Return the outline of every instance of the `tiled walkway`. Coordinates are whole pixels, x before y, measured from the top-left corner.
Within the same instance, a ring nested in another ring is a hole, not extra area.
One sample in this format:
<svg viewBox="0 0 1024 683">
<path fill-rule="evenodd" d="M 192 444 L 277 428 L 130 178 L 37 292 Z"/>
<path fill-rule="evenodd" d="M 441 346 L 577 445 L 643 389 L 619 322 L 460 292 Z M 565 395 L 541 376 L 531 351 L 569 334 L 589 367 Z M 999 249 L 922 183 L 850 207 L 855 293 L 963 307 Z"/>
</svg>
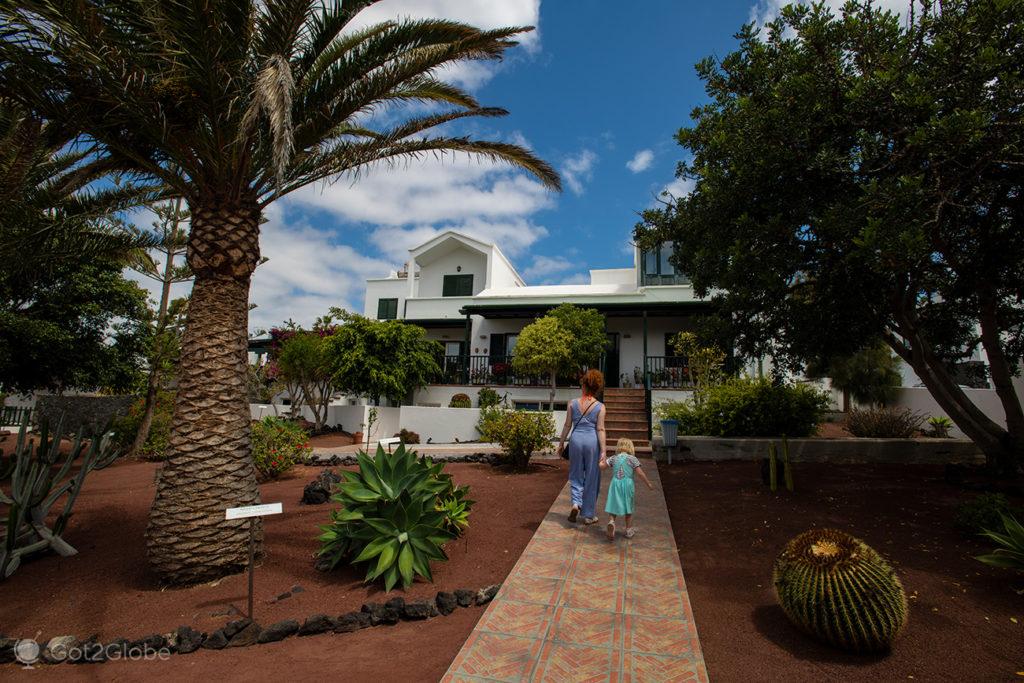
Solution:
<svg viewBox="0 0 1024 683">
<path fill-rule="evenodd" d="M 622 536 L 622 523 L 614 543 L 605 538 L 604 499 L 609 479 L 606 472 L 598 507 L 602 523 L 590 526 L 568 524 L 569 492 L 565 487 L 446 674 L 444 681 L 707 681 L 707 676 L 656 466 L 644 459 L 644 469 L 656 489 L 649 492 L 638 478 L 635 523 L 637 534 L 629 541 Z"/>
</svg>

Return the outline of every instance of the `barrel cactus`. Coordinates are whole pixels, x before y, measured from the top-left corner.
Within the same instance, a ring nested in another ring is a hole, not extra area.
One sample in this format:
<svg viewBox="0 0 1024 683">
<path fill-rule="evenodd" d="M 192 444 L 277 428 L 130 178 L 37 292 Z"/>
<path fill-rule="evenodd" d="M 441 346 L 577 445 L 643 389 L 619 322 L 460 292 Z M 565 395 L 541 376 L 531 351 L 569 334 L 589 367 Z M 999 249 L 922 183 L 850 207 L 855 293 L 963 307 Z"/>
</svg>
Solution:
<svg viewBox="0 0 1024 683">
<path fill-rule="evenodd" d="M 881 651 L 888 649 L 907 624 L 908 604 L 904 590 L 893 568 L 876 552 L 862 541 L 844 532 L 833 529 L 813 529 L 798 536 L 789 542 L 776 561 L 773 573 L 773 583 L 778 601 L 790 620 L 813 637 L 843 649 L 861 652 Z"/>
</svg>

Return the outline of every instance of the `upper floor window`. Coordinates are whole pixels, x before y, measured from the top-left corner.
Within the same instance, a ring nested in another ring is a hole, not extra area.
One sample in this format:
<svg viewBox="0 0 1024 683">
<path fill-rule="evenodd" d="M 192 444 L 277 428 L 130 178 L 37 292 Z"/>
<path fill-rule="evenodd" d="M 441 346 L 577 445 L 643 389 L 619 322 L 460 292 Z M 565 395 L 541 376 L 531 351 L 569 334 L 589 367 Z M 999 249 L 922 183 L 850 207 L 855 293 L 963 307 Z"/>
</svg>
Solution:
<svg viewBox="0 0 1024 683">
<path fill-rule="evenodd" d="M 446 297 L 467 296 L 472 296 L 473 292 L 473 274 L 460 274 L 458 275 L 444 275 L 442 296 Z"/>
<path fill-rule="evenodd" d="M 381 320 L 392 320 L 397 319 L 397 313 L 398 299 L 396 298 L 378 299 L 378 307 L 377 318 Z"/>
<path fill-rule="evenodd" d="M 666 242 L 642 252 L 641 265 L 642 272 L 641 277 L 642 284 L 646 286 L 657 285 L 666 285 L 685 284 L 689 282 L 686 276 L 676 271 L 670 260 L 674 250 L 674 243 Z"/>
</svg>

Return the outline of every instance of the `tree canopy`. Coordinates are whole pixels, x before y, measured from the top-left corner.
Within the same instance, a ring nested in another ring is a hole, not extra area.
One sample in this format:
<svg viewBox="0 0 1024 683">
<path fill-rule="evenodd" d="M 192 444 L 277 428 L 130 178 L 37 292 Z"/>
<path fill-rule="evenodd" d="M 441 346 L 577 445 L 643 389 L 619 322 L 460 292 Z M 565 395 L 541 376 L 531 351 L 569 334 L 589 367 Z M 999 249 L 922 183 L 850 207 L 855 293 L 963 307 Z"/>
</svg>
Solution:
<svg viewBox="0 0 1024 683">
<path fill-rule="evenodd" d="M 693 125 L 681 129 L 676 138 L 687 154 L 677 174 L 694 182 L 692 194 L 645 213 L 635 235 L 640 242 L 675 241 L 675 265 L 691 277 L 698 295 L 712 295 L 726 315 L 739 350 L 750 356 L 770 355 L 794 367 L 811 358 L 853 353 L 880 336 L 916 372 L 945 412 L 1006 472 L 1024 457 L 1024 413 L 1012 383 L 1024 354 L 1024 191 L 1024 74 L 1024 2 L 951 0 L 906 22 L 867 3 L 849 3 L 837 16 L 823 4 L 787 8 L 762 34 L 751 24 L 738 33 L 739 49 L 720 60 L 709 58 L 697 64 L 711 102 L 693 111 Z M 970 356 L 979 345 L 986 351 L 990 376 L 1008 419 L 1006 428 L 985 416 L 954 381 L 951 367 Z"/>
<path fill-rule="evenodd" d="M 587 368 L 597 367 L 608 344 L 605 316 L 595 309 L 581 307 L 570 304 L 562 304 L 550 311 L 547 315 L 559 321 L 560 327 L 570 335 L 570 358 L 565 369 L 580 372 Z"/>
<path fill-rule="evenodd" d="M 332 314 L 342 322 L 331 336 L 325 338 L 327 355 L 333 386 L 340 391 L 368 397 L 377 403 L 384 397 L 395 403 L 401 403 L 415 390 L 422 387 L 441 373 L 438 361 L 444 351 L 440 343 L 427 339 L 423 328 L 396 320 L 381 321 L 333 308 Z"/>
<path fill-rule="evenodd" d="M 572 366 L 574 362 L 574 341 L 572 336 L 562 325 L 559 319 L 553 316 L 545 316 L 528 325 L 521 330 L 514 350 L 513 367 L 518 372 L 548 376 L 551 382 L 550 401 L 554 402 L 556 390 L 557 375 L 560 371 Z"/>
</svg>

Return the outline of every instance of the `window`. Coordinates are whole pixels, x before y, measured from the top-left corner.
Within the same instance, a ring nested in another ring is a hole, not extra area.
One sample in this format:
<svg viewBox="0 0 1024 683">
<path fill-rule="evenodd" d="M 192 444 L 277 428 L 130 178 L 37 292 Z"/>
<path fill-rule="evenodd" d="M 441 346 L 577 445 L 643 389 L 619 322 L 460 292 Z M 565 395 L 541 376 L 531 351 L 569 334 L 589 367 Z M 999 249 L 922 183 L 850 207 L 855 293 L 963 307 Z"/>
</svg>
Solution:
<svg viewBox="0 0 1024 683">
<path fill-rule="evenodd" d="M 508 357 L 512 357 L 518 338 L 518 333 L 492 333 L 490 339 L 490 361 L 492 364 L 498 362 L 506 362 Z"/>
<path fill-rule="evenodd" d="M 664 285 L 685 284 L 689 280 L 682 274 L 677 272 L 670 260 L 674 250 L 673 242 L 665 242 L 642 253 L 641 265 L 642 269 L 642 281 L 644 285 Z"/>
<path fill-rule="evenodd" d="M 461 274 L 459 275 L 445 275 L 443 279 L 443 288 L 442 295 L 445 297 L 472 296 L 473 292 L 473 274 Z"/>
<path fill-rule="evenodd" d="M 387 299 L 378 299 L 378 307 L 377 318 L 381 320 L 393 320 L 397 318 L 397 314 L 398 298 L 389 298 Z"/>
<path fill-rule="evenodd" d="M 686 359 L 678 356 L 676 351 L 673 346 L 672 342 L 679 332 L 673 333 L 665 333 L 665 350 L 664 355 L 666 356 L 665 365 L 667 367 L 684 367 Z"/>
</svg>

